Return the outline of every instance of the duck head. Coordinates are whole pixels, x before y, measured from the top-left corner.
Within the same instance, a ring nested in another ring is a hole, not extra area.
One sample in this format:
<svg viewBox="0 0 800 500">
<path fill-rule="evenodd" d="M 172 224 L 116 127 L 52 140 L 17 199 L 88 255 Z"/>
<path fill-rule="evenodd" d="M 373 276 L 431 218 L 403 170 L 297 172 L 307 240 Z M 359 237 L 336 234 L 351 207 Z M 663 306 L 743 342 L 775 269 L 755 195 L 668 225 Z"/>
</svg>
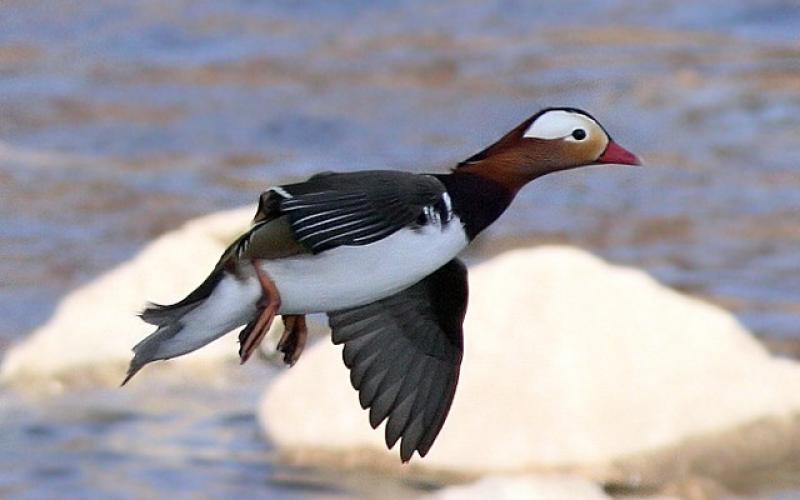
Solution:
<svg viewBox="0 0 800 500">
<path fill-rule="evenodd" d="M 487 148 L 459 164 L 455 172 L 474 173 L 489 178 L 515 191 L 534 179 L 553 172 L 591 165 L 604 164 L 641 165 L 639 158 L 616 143 L 599 123 L 587 112 L 574 108 L 547 108 L 530 117 Z"/>
</svg>

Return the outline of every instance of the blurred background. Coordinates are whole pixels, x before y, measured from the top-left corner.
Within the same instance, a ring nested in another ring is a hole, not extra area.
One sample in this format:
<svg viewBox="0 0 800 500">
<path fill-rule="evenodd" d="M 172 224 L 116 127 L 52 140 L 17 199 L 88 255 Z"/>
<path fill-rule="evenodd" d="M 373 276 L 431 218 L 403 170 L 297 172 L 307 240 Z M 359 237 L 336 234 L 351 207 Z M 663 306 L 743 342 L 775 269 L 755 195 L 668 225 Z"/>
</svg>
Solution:
<svg viewBox="0 0 800 500">
<path fill-rule="evenodd" d="M 506 248 L 545 242 L 573 243 L 618 263 L 643 268 L 668 285 L 724 306 L 776 351 L 792 356 L 800 342 L 800 9 L 796 1 L 712 0 L 702 2 L 597 0 L 554 2 L 443 0 L 406 2 L 104 1 L 5 0 L 0 6 L 0 354 L 49 318 L 62 295 L 129 258 L 152 238 L 198 215 L 253 203 L 263 188 L 326 170 L 393 168 L 420 172 L 446 170 L 544 106 L 579 106 L 592 112 L 621 144 L 645 158 L 645 168 L 591 168 L 545 178 L 528 187 L 470 255 L 475 262 Z M 339 497 L 370 490 L 371 478 L 302 470 L 275 462 L 270 445 L 261 439 L 251 410 L 264 382 L 251 371 L 223 388 L 206 384 L 89 390 L 53 398 L 24 397 L 5 388 L 0 394 L 0 497 L 145 497 L 159 494 L 220 496 L 258 494 L 272 498 Z M 131 443 L 158 436 L 159 446 L 125 454 Z M 418 491 L 428 486 L 397 481 L 397 492 Z"/>
</svg>

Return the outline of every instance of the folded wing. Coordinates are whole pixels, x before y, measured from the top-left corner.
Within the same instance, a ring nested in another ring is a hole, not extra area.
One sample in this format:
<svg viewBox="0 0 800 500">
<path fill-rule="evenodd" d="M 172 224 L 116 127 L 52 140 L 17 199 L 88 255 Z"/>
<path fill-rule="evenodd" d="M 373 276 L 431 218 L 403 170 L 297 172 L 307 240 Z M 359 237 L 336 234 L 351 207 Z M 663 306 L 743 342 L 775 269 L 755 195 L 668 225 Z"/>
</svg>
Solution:
<svg viewBox="0 0 800 500">
<path fill-rule="evenodd" d="M 436 210 L 447 212 L 449 206 L 444 203 L 445 190 L 441 182 L 432 176 L 390 171 L 367 171 L 350 173 L 330 173 L 317 175 L 302 183 L 286 185 L 268 192 L 268 199 L 281 213 L 287 216 L 297 241 L 313 253 L 318 253 L 342 245 L 365 245 L 381 239 L 420 220 L 427 210 L 429 214 Z"/>
</svg>

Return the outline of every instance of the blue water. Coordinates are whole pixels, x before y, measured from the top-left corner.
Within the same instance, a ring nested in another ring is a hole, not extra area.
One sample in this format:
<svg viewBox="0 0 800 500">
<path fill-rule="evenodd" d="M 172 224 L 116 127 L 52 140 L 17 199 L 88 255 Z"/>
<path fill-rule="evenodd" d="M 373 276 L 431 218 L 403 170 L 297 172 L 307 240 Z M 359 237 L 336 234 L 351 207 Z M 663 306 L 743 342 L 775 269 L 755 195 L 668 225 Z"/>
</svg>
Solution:
<svg viewBox="0 0 800 500">
<path fill-rule="evenodd" d="M 193 216 L 253 202 L 263 187 L 320 171 L 388 167 L 418 171 L 443 170 L 469 155 L 542 106 L 567 104 L 589 108 L 622 144 L 648 160 L 645 169 L 594 168 L 544 179 L 527 188 L 478 248 L 478 257 L 492 253 L 492 242 L 566 242 L 580 245 L 615 261 L 647 269 L 664 282 L 730 308 L 755 333 L 767 339 L 800 339 L 800 170 L 796 167 L 800 151 L 800 9 L 791 1 L 716 0 L 707 2 L 594 0 L 558 2 L 488 1 L 345 2 L 75 1 L 65 3 L 13 0 L 0 5 L 0 352 L 48 318 L 61 295 L 130 257 L 147 241 Z M 72 420 L 53 419 L 47 409 L 75 408 L 68 398 L 47 402 L 15 402 L 2 419 L 4 434 L 0 462 L 10 467 L 0 477 L 0 496 L 41 497 L 65 490 L 128 497 L 163 491 L 188 495 L 216 485 L 213 496 L 241 493 L 241 482 L 254 479 L 264 492 L 284 491 L 266 473 L 275 467 L 249 416 L 263 381 L 244 379 L 237 395 L 220 394 L 216 388 L 195 387 L 171 395 L 182 404 L 213 397 L 242 418 L 207 410 L 212 425 L 175 410 L 137 410 L 137 395 L 91 390 L 83 396 L 131 417 L 112 418 L 97 432 L 94 417 L 77 407 Z M 171 445 L 182 459 L 168 468 L 147 465 L 153 456 L 107 444 L 158 429 L 162 418 L 184 426 Z M 194 464 L 194 439 L 205 443 L 202 450 L 229 450 L 236 457 Z M 289 494 L 349 495 L 340 481 Z M 137 483 L 93 472 L 131 469 Z M 37 465 L 43 455 L 56 465 Z"/>
</svg>

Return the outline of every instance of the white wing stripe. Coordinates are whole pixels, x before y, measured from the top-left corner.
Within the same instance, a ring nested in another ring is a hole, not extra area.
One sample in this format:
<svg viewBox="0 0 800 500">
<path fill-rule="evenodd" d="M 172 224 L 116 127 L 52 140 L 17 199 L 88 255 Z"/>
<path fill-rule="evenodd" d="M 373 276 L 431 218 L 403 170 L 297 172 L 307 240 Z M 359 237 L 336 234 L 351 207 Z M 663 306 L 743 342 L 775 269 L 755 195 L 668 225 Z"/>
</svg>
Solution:
<svg viewBox="0 0 800 500">
<path fill-rule="evenodd" d="M 342 215 L 328 219 L 324 219 L 320 221 L 309 224 L 302 227 L 298 228 L 296 232 L 298 233 L 306 231 L 325 223 L 331 223 L 341 219 L 353 216 L 353 213 L 346 213 Z M 303 221 L 310 217 L 304 217 L 296 222 L 296 225 Z"/>
<path fill-rule="evenodd" d="M 279 186 L 275 186 L 268 189 L 268 190 L 276 193 L 282 197 L 286 199 L 290 199 L 294 197 L 283 188 Z"/>
<path fill-rule="evenodd" d="M 346 211 L 342 209 L 335 209 L 333 210 L 316 213 L 303 217 L 294 222 L 292 226 L 298 226 L 305 221 L 313 219 L 330 214 L 335 214 Z M 321 222 L 325 222 L 329 219 L 326 219 Z"/>
<path fill-rule="evenodd" d="M 379 222 L 362 228 L 358 228 L 344 233 L 334 235 L 315 243 L 314 246 L 319 246 L 338 238 L 343 238 L 349 235 L 354 234 L 383 225 L 383 223 Z M 354 239 L 354 241 L 360 240 L 364 238 L 369 238 L 370 235 L 365 236 Z"/>
<path fill-rule="evenodd" d="M 364 219 L 360 219 L 358 220 L 352 221 L 334 226 L 329 228 L 324 228 L 313 232 L 313 233 L 300 237 L 299 239 L 302 240 L 314 237 L 320 234 L 329 232 L 352 226 L 356 224 L 360 224 L 364 223 Z M 374 227 L 375 224 L 371 225 L 365 227 Z"/>
<path fill-rule="evenodd" d="M 452 201 L 448 193 L 446 191 L 442 193 L 442 198 L 444 202 L 446 210 L 446 222 L 448 222 L 452 219 L 453 213 Z"/>
</svg>

